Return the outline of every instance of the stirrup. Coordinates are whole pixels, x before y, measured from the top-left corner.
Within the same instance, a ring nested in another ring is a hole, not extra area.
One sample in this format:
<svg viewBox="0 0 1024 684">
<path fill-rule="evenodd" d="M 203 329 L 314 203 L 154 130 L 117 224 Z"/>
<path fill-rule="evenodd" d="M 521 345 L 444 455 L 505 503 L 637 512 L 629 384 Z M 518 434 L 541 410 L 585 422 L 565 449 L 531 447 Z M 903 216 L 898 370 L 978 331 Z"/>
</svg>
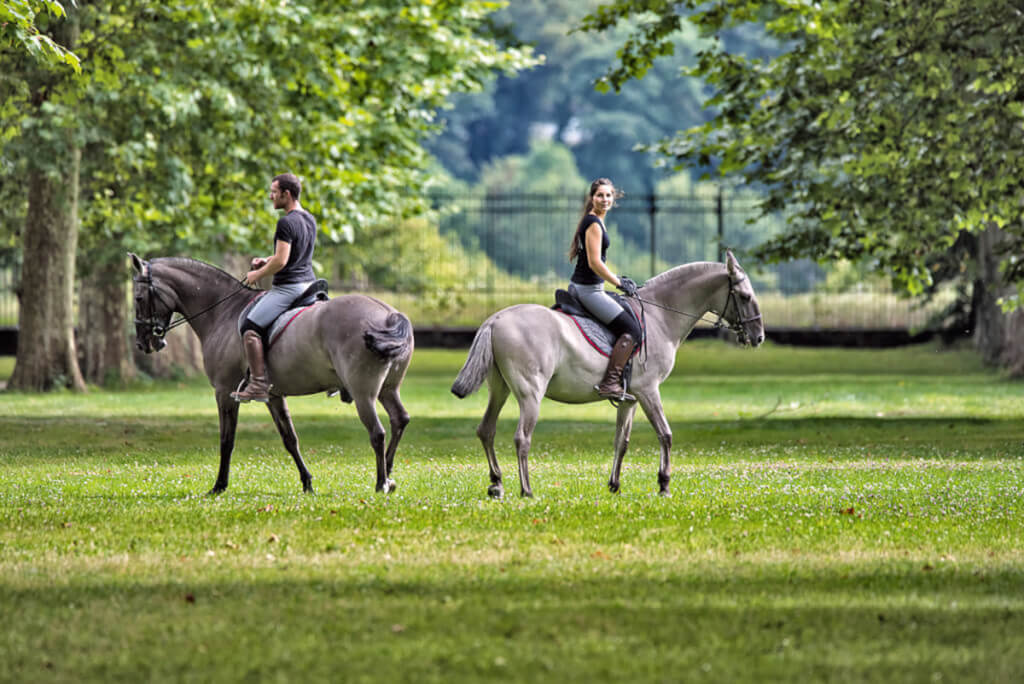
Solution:
<svg viewBox="0 0 1024 684">
<path fill-rule="evenodd" d="M 618 403 L 625 402 L 636 402 L 636 397 L 628 393 L 624 386 L 620 395 L 616 396 L 605 396 L 600 393 L 599 385 L 594 385 L 594 389 L 602 399 L 606 399 L 613 403 L 613 405 L 618 406 Z"/>
</svg>

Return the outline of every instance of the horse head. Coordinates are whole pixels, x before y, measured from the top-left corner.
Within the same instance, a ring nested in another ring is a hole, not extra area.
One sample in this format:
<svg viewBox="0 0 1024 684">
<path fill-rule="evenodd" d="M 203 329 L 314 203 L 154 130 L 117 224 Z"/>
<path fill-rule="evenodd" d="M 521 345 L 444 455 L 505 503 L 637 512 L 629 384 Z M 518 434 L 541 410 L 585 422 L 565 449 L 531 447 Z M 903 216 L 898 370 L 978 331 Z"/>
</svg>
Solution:
<svg viewBox="0 0 1024 684">
<path fill-rule="evenodd" d="M 729 280 L 729 289 L 725 306 L 721 316 L 729 323 L 730 327 L 736 334 L 741 345 L 758 347 L 765 339 L 763 321 L 758 301 L 749 278 L 740 266 L 731 251 L 727 251 L 726 263 Z"/>
<path fill-rule="evenodd" d="M 135 273 L 133 280 L 133 294 L 135 311 L 136 345 L 144 354 L 162 350 L 167 344 L 165 338 L 174 310 L 173 306 L 167 304 L 167 295 L 162 294 L 152 276 L 150 263 L 131 253 L 129 253 Z"/>
</svg>

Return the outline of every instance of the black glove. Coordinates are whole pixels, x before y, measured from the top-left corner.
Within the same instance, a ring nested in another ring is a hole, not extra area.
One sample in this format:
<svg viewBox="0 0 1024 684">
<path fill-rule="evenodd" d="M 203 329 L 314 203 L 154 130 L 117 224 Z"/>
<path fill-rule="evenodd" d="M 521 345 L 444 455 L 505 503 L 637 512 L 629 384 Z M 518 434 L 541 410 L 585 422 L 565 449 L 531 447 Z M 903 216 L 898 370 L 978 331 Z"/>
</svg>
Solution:
<svg viewBox="0 0 1024 684">
<path fill-rule="evenodd" d="M 638 286 L 631 278 L 624 276 L 619 276 L 620 283 L 617 287 L 628 296 L 635 296 L 637 293 Z"/>
</svg>

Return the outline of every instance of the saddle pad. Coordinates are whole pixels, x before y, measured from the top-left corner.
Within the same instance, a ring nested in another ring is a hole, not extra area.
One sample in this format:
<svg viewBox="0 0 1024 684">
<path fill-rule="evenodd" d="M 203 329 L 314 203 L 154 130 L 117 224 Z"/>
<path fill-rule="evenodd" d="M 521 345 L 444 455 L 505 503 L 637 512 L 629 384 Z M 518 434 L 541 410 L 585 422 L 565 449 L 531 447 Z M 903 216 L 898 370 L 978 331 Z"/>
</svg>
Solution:
<svg viewBox="0 0 1024 684">
<path fill-rule="evenodd" d="M 560 307 L 555 309 L 572 320 L 588 343 L 603 356 L 609 357 L 614 343 L 617 338 L 604 324 L 590 317 L 565 312 Z M 636 356 L 639 352 L 641 346 L 637 345 L 632 356 Z M 637 312 L 633 309 L 634 316 Z"/>
<path fill-rule="evenodd" d="M 559 309 L 558 311 L 572 320 L 588 343 L 596 350 L 605 357 L 609 357 L 611 352 L 612 347 L 616 338 L 612 332 L 602 324 L 591 318 L 567 313 Z"/>
<path fill-rule="evenodd" d="M 316 304 L 285 310 L 273 323 L 270 327 L 265 340 L 268 349 L 297 317 Z M 251 300 L 249 304 L 245 307 L 239 317 L 237 325 L 240 337 L 241 335 L 241 327 L 244 323 L 249 312 L 259 299 L 267 293 L 262 292 Z"/>
</svg>

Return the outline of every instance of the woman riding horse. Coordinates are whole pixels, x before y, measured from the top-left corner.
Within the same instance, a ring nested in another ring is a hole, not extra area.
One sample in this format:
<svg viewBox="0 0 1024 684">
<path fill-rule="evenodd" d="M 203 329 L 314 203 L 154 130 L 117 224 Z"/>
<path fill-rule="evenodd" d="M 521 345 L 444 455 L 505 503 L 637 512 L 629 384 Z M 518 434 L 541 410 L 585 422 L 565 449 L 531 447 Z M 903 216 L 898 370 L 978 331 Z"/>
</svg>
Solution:
<svg viewBox="0 0 1024 684">
<path fill-rule="evenodd" d="M 621 194 L 607 177 L 593 181 L 569 250 L 569 261 L 576 260 L 576 267 L 570 281 L 570 288 L 590 314 L 606 325 L 617 337 L 610 354 L 607 368 L 603 379 L 595 388 L 602 398 L 635 401 L 634 397 L 626 392 L 623 383 L 623 368 L 637 346 L 642 340 L 642 331 L 636 319 L 603 290 L 606 281 L 631 296 L 637 292 L 636 282 L 624 276 L 616 276 L 605 263 L 610 241 L 603 220 Z"/>
</svg>

